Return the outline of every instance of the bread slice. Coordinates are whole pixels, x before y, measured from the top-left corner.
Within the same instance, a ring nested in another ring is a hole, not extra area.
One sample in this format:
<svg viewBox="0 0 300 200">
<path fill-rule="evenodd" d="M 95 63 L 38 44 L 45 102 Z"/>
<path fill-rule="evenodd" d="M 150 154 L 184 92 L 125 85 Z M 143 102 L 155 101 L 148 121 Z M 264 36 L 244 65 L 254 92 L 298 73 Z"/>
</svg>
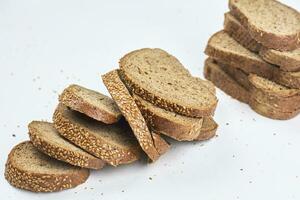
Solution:
<svg viewBox="0 0 300 200">
<path fill-rule="evenodd" d="M 18 188 L 28 190 L 35 192 L 51 192 L 63 190 L 75 187 L 80 184 L 84 183 L 89 176 L 89 170 L 73 166 L 63 162 L 55 160 L 40 152 L 33 146 L 31 142 L 27 141 L 19 144 L 14 147 L 9 154 L 5 167 L 5 177 L 8 182 L 12 185 Z"/>
<path fill-rule="evenodd" d="M 242 24 L 229 13 L 226 13 L 225 16 L 224 26 L 224 30 L 233 38 L 246 48 L 253 52 L 258 53 L 259 51 L 260 56 L 266 61 L 272 64 L 279 66 L 281 70 L 286 71 L 293 72 L 300 71 L 300 48 L 292 51 L 281 51 L 270 49 L 264 47 L 251 37 L 250 33 L 242 25 Z"/>
<path fill-rule="evenodd" d="M 212 93 L 206 82 L 198 78 L 192 77 L 177 59 L 161 49 L 140 49 L 127 54 L 120 60 L 121 78 L 130 89 L 139 96 L 157 106 L 176 113 L 187 116 L 200 118 L 206 116 L 212 116 L 217 104 L 217 99 L 214 93 Z"/>
<path fill-rule="evenodd" d="M 163 134 L 172 138 L 179 141 L 190 141 L 195 140 L 198 136 L 200 132 L 202 126 L 203 118 L 194 118 L 183 116 L 178 114 L 158 107 L 146 101 L 137 95 L 134 94 L 133 96 L 139 108 L 149 127 L 156 132 Z"/>
<path fill-rule="evenodd" d="M 257 74 L 260 76 L 271 79 L 273 76 L 273 72 L 276 67 L 262 60 L 260 56 L 250 51 L 244 47 L 231 37 L 224 31 L 220 31 L 213 35 L 208 42 L 205 52 L 207 55 L 217 60 L 221 60 L 229 65 L 233 67 L 239 68 L 248 74 L 253 73 Z"/>
<path fill-rule="evenodd" d="M 296 116 L 300 111 L 300 109 L 290 110 L 285 109 L 287 108 L 282 108 L 274 107 L 274 105 L 267 101 L 266 101 L 268 93 L 266 93 L 262 96 L 257 95 L 257 93 L 251 92 L 243 87 L 235 80 L 228 74 L 224 71 L 223 72 L 222 67 L 211 61 L 213 59 L 208 59 L 205 63 L 204 74 L 206 78 L 214 83 L 218 87 L 230 96 L 242 102 L 249 104 L 252 109 L 258 113 L 269 118 L 283 120 L 290 119 Z"/>
<path fill-rule="evenodd" d="M 39 121 L 32 121 L 28 126 L 30 139 L 34 146 L 41 151 L 46 154 L 58 160 L 60 160 L 79 167 L 95 169 L 100 169 L 106 164 L 103 161 L 91 155 L 74 145 L 68 141 L 61 137 L 54 127 L 52 123 Z"/>
<path fill-rule="evenodd" d="M 273 74 L 273 79 L 274 81 L 283 85 L 287 87 L 296 89 L 300 89 L 300 72 L 285 72 L 278 69 L 276 69 Z"/>
<path fill-rule="evenodd" d="M 111 124 L 115 123 L 120 119 L 122 115 L 114 101 L 111 98 L 100 93 L 83 87 L 78 85 L 73 84 L 66 88 L 59 97 L 59 102 L 69 107 L 73 110 L 83 113 L 88 116 L 99 121 L 103 122 L 107 124 Z"/>
<path fill-rule="evenodd" d="M 257 53 L 259 52 L 262 46 L 262 45 L 252 38 L 250 34 L 247 29 L 242 26 L 240 22 L 231 15 L 230 12 L 226 12 L 224 16 L 224 30 L 233 38 L 243 46 L 249 50 L 254 52 Z"/>
<path fill-rule="evenodd" d="M 212 138 L 216 135 L 217 127 L 218 129 L 218 124 L 214 121 L 212 117 L 206 117 L 204 118 L 203 119 L 203 124 L 199 134 L 196 140 L 199 141 L 203 141 L 208 140 Z"/>
<path fill-rule="evenodd" d="M 100 122 L 88 117 L 85 115 L 76 111 L 74 111 L 63 105 L 59 104 L 54 113 L 53 118 L 54 125 L 58 132 L 62 136 L 83 149 L 93 155 L 99 158 L 113 166 L 130 163 L 135 161 L 139 159 L 140 155 L 140 149 L 138 144 L 133 136 L 131 129 L 125 121 L 121 120 L 117 123 L 110 125 Z"/>
<path fill-rule="evenodd" d="M 131 128 L 141 147 L 151 160 L 153 161 L 157 160 L 160 156 L 160 152 L 159 147 L 155 145 L 155 142 L 152 134 L 149 130 L 145 121 L 140 111 L 133 98 L 120 78 L 117 70 L 114 70 L 104 75 L 102 75 L 102 79 L 108 91 L 118 106 L 123 115 L 128 122 Z M 159 136 L 155 137 L 158 138 Z"/>
<path fill-rule="evenodd" d="M 300 15 L 298 11 L 279 2 L 275 0 L 229 0 L 229 4 L 230 10 L 232 15 L 236 17 L 241 23 L 249 32 L 252 37 L 253 38 L 267 48 L 272 49 L 283 51 L 287 51 L 294 50 L 300 47 Z"/>
</svg>

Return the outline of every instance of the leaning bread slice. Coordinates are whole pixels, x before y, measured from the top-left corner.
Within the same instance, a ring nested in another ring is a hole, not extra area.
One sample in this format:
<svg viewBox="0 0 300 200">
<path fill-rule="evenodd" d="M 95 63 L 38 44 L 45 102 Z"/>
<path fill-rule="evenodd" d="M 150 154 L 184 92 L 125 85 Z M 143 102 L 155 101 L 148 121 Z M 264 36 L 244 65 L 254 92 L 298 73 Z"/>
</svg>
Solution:
<svg viewBox="0 0 300 200">
<path fill-rule="evenodd" d="M 5 167 L 5 177 L 10 184 L 18 188 L 28 190 L 35 192 L 53 192 L 67 189 L 75 187 L 80 184 L 84 183 L 89 176 L 89 170 L 73 166 L 63 162 L 54 159 L 40 152 L 33 146 L 31 142 L 27 141 L 19 144 L 12 149 L 8 157 Z"/>
<path fill-rule="evenodd" d="M 139 146 L 134 138 L 131 130 L 127 123 L 123 120 L 121 120 L 117 123 L 109 125 L 90 118 L 83 114 L 72 110 L 65 106 L 61 104 L 59 104 L 54 113 L 53 118 L 54 125 L 58 132 L 62 136 L 83 149 L 93 155 L 114 166 L 130 163 L 135 161 L 139 159 L 140 154 L 140 150 Z"/>
<path fill-rule="evenodd" d="M 116 104 L 111 98 L 100 93 L 83 87 L 78 85 L 73 84 L 66 88 L 59 97 L 59 102 L 69 107 L 73 110 L 83 113 L 88 116 L 99 121 L 103 122 L 107 124 L 112 124 L 117 122 L 121 118 L 121 114 Z"/>
<path fill-rule="evenodd" d="M 153 136 L 149 130 L 147 126 L 146 122 L 141 113 L 133 98 L 124 84 L 120 78 L 117 70 L 114 70 L 104 75 L 102 75 L 102 79 L 108 91 L 118 106 L 123 115 L 128 122 L 131 128 L 141 147 L 148 156 L 153 161 L 157 160 L 160 156 L 160 152 L 159 147 L 156 146 Z M 159 136 L 155 137 L 158 138 Z"/>
<path fill-rule="evenodd" d="M 236 19 L 228 12 L 224 14 L 224 30 L 233 38 L 246 48 L 250 50 L 251 51 L 258 53 L 262 46 L 257 41 L 253 39 L 247 29 L 242 26 L 240 22 Z"/>
<path fill-rule="evenodd" d="M 160 49 L 140 49 L 132 52 L 124 56 L 120 61 L 121 77 L 129 89 L 141 97 L 157 106 L 179 114 L 191 117 L 197 117 L 210 116 L 213 114 L 217 104 L 217 99 L 214 93 L 210 89 L 204 80 L 199 80 L 201 79 L 193 77 L 188 73 L 187 73 L 182 64 L 175 58 L 166 52 Z"/>
<path fill-rule="evenodd" d="M 199 134 L 196 140 L 199 141 L 203 141 L 208 140 L 212 138 L 216 135 L 217 127 L 218 129 L 218 124 L 214 121 L 212 117 L 206 117 L 204 118 L 203 119 L 203 124 Z"/>
<path fill-rule="evenodd" d="M 273 80 L 276 82 L 288 87 L 296 89 L 300 89 L 300 72 L 287 72 L 277 69 L 276 69 L 273 74 Z"/>
<path fill-rule="evenodd" d="M 273 72 L 276 67 L 266 62 L 258 55 L 250 51 L 244 47 L 231 37 L 225 31 L 221 31 L 214 34 L 210 39 L 204 52 L 209 56 L 217 60 L 221 60 L 226 63 L 233 67 L 239 68 L 245 72 L 249 74 L 250 73 L 254 73 L 267 78 L 271 79 L 273 76 Z"/>
<path fill-rule="evenodd" d="M 275 0 L 230 0 L 229 5 L 231 12 L 231 14 L 235 16 L 248 31 L 253 38 L 264 46 L 268 48 L 277 50 L 284 51 L 294 50 L 300 47 L 300 15 L 298 11 L 279 2 Z"/>
<path fill-rule="evenodd" d="M 200 132 L 202 126 L 203 118 L 193 118 L 180 115 L 166 110 L 158 107 L 146 101 L 137 95 L 134 94 L 133 96 L 138 106 L 149 127 L 156 132 L 163 134 L 172 138 L 179 141 L 190 141 L 195 140 L 198 136 Z"/>
<path fill-rule="evenodd" d="M 39 121 L 32 121 L 28 126 L 30 139 L 34 146 L 41 151 L 46 154 L 58 160 L 60 160 L 79 167 L 95 169 L 100 169 L 106 164 L 103 161 L 89 154 L 73 144 L 61 137 L 57 131 L 54 127 L 52 123 Z"/>
</svg>

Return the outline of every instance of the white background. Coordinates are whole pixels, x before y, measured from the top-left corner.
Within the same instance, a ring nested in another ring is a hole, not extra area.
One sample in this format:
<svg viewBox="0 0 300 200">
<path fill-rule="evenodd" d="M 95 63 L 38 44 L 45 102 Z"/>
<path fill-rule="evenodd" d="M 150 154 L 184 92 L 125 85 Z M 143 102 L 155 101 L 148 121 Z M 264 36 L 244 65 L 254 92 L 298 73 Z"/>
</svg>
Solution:
<svg viewBox="0 0 300 200">
<path fill-rule="evenodd" d="M 102 170 L 93 172 L 86 183 L 72 190 L 49 194 L 36 194 L 12 188 L 3 177 L 5 162 L 10 149 L 19 142 L 28 139 L 27 124 L 32 120 L 51 120 L 51 115 L 57 103 L 57 96 L 68 84 L 76 83 L 108 94 L 100 79 L 100 75 L 118 66 L 118 61 L 126 52 L 145 47 L 158 47 L 166 50 L 175 56 L 196 76 L 202 77 L 205 45 L 211 35 L 222 28 L 223 20 L 223 13 L 227 11 L 227 0 L 211 0 L 167 1 L 161 0 L 143 1 L 139 0 L 119 1 L 96 1 L 53 0 L 49 1 L 27 0 L 0 0 L 0 129 L 1 136 L 0 145 L 1 149 L 0 164 L 0 185 L 1 199 L 35 200 L 41 197 L 45 199 L 110 199 L 114 200 L 123 199 L 203 199 L 208 200 L 219 199 L 300 199 L 300 132 L 299 117 L 286 121 L 275 121 L 260 116 L 251 110 L 248 106 L 230 98 L 218 90 L 217 94 L 219 102 L 214 119 L 219 123 L 218 137 L 204 143 L 173 143 L 171 150 L 153 165 L 142 162 L 116 168 L 108 167 Z M 286 0 L 285 2 L 299 10 L 300 4 L 298 0 Z"/>
</svg>

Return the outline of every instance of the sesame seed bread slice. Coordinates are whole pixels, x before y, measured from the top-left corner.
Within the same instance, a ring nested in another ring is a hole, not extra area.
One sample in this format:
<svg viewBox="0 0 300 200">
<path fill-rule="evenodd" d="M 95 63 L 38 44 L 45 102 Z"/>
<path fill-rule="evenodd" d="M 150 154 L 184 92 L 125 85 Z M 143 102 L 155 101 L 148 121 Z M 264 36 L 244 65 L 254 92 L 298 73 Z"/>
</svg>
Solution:
<svg viewBox="0 0 300 200">
<path fill-rule="evenodd" d="M 259 52 L 262 46 L 262 45 L 252 38 L 247 29 L 242 26 L 240 22 L 231 15 L 230 12 L 226 12 L 224 16 L 224 30 L 233 38 L 242 45 L 249 50 L 254 52 L 257 53 Z"/>
<path fill-rule="evenodd" d="M 298 11 L 279 2 L 275 0 L 229 0 L 229 7 L 232 15 L 238 19 L 241 23 L 248 31 L 253 38 L 264 46 L 268 48 L 283 51 L 287 51 L 296 49 L 300 47 L 300 15 Z"/>
<path fill-rule="evenodd" d="M 133 94 L 133 96 L 139 108 L 149 127 L 156 132 L 163 134 L 172 138 L 179 141 L 190 141 L 195 140 L 198 136 L 200 132 L 202 126 L 203 118 L 194 118 L 183 116 L 178 114 L 158 107 L 146 101 L 137 95 Z"/>
<path fill-rule="evenodd" d="M 30 139 L 32 143 L 37 149 L 53 158 L 66 162 L 72 165 L 81 167 L 85 168 L 96 169 L 100 169 L 106 164 L 103 161 L 89 154 L 73 144 L 61 137 L 57 131 L 54 127 L 52 123 L 39 121 L 32 121 L 28 126 Z"/>
<path fill-rule="evenodd" d="M 130 90 L 146 100 L 161 108 L 178 113 L 179 114 L 191 117 L 201 117 L 214 115 L 213 114 L 217 104 L 217 99 L 214 93 L 213 94 L 205 81 L 191 76 L 183 66 L 175 57 L 160 49 L 141 49 L 129 53 L 120 59 L 120 74 L 122 79 Z"/>
<path fill-rule="evenodd" d="M 89 170 L 73 166 L 63 162 L 54 159 L 40 152 L 35 148 L 31 142 L 27 141 L 19 144 L 14 147 L 9 154 L 5 167 L 5 177 L 8 182 L 12 185 L 18 188 L 28 190 L 34 192 L 52 192 L 59 191 L 75 187 L 80 184 L 85 182 L 89 176 Z"/>
<path fill-rule="evenodd" d="M 66 88 L 59 97 L 59 101 L 66 106 L 71 108 L 73 110 L 83 113 L 88 116 L 99 121 L 103 122 L 107 124 L 111 124 L 115 123 L 120 119 L 122 115 L 114 101 L 109 97 L 100 93 L 83 87 L 78 85 L 73 84 Z"/>
<path fill-rule="evenodd" d="M 262 58 L 266 61 L 272 64 L 279 66 L 281 70 L 286 71 L 293 72 L 300 71 L 300 49 L 296 49 L 292 51 L 281 51 L 270 49 L 264 47 L 251 37 L 247 29 L 242 26 L 242 24 L 229 13 L 225 13 L 224 30 L 233 38 L 246 48 L 256 53 L 259 53 Z"/>
<path fill-rule="evenodd" d="M 140 150 L 139 146 L 134 137 L 130 128 L 127 123 L 123 120 L 121 120 L 117 123 L 109 125 L 90 118 L 83 114 L 72 110 L 65 106 L 61 104 L 59 104 L 54 113 L 53 118 L 54 125 L 58 132 L 65 138 L 91 154 L 97 157 L 113 166 L 116 166 L 122 164 L 127 164 L 135 161 L 139 159 L 140 155 Z"/>
<path fill-rule="evenodd" d="M 120 78 L 117 70 L 114 70 L 102 75 L 102 79 L 108 91 L 118 106 L 123 115 L 128 122 L 131 128 L 141 147 L 151 160 L 153 161 L 157 160 L 160 156 L 160 152 L 159 147 L 156 146 L 153 135 L 148 129 L 147 124 L 140 111 L 133 98 L 128 90 Z M 158 135 L 156 141 L 159 137 Z"/>
<path fill-rule="evenodd" d="M 249 74 L 254 73 L 267 78 L 271 79 L 273 76 L 273 72 L 276 67 L 266 62 L 258 55 L 250 51 L 244 47 L 231 37 L 224 31 L 219 31 L 212 36 L 209 40 L 206 48 L 205 53 L 209 56 L 217 60 L 221 60 L 229 65 L 233 67 L 239 68 L 245 72 Z"/>
</svg>

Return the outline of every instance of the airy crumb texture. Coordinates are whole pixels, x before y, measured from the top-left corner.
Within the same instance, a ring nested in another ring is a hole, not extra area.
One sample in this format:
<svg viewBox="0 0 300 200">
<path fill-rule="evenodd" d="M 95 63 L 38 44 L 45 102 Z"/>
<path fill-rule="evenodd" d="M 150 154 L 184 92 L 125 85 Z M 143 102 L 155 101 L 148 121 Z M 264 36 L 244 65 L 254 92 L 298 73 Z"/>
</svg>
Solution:
<svg viewBox="0 0 300 200">
<path fill-rule="evenodd" d="M 148 156 L 153 161 L 157 160 L 160 156 L 159 150 L 156 147 L 153 138 L 141 113 L 133 98 L 120 78 L 117 70 L 114 70 L 104 75 L 102 75 L 102 79 L 107 89 L 118 106 L 122 113 L 128 122 L 141 147 Z"/>
<path fill-rule="evenodd" d="M 41 151 L 46 154 L 56 159 L 66 162 L 75 166 L 84 167 L 82 168 L 101 169 L 105 164 L 105 162 L 89 154 L 73 144 L 61 137 L 54 127 L 52 123 L 39 121 L 32 121 L 28 126 L 30 139 L 34 146 Z"/>
<path fill-rule="evenodd" d="M 60 104 L 55 111 L 53 118 L 54 125 L 58 132 L 64 137 L 81 148 L 93 155 L 114 166 L 121 164 L 125 164 L 133 162 L 140 158 L 140 149 L 138 144 L 134 137 L 132 132 L 128 124 L 124 120 L 120 120 L 118 123 L 110 125 L 100 122 L 88 117 L 81 113 L 72 110 Z"/>
<path fill-rule="evenodd" d="M 28 190 L 35 192 L 51 192 L 63 190 L 75 187 L 80 184 L 84 183 L 89 176 L 89 170 L 73 166 L 63 162 L 55 160 L 48 156 L 40 152 L 33 146 L 31 142 L 27 141 L 19 144 L 13 148 L 9 155 L 6 163 L 5 172 L 5 177 L 10 184 L 18 188 Z"/>
<path fill-rule="evenodd" d="M 83 87 L 78 85 L 73 84 L 66 88 L 59 97 L 59 101 L 66 106 L 70 107 L 72 109 L 85 114 L 90 117 L 102 122 L 109 124 L 115 123 L 120 119 L 122 115 L 114 101 L 111 98 L 100 93 Z"/>
<path fill-rule="evenodd" d="M 250 33 L 253 38 L 264 46 L 268 48 L 283 51 L 293 50 L 300 47 L 300 15 L 298 11 L 279 2 L 275 0 L 230 0 L 229 5 L 231 12 L 231 14 L 235 16 Z"/>
<path fill-rule="evenodd" d="M 217 98 L 210 88 L 206 81 L 191 76 L 183 66 L 175 57 L 160 49 L 140 49 L 127 54 L 120 60 L 121 78 L 132 91 L 146 100 L 160 107 L 186 116 L 195 117 L 211 116 L 213 114 L 217 104 Z"/>
</svg>

